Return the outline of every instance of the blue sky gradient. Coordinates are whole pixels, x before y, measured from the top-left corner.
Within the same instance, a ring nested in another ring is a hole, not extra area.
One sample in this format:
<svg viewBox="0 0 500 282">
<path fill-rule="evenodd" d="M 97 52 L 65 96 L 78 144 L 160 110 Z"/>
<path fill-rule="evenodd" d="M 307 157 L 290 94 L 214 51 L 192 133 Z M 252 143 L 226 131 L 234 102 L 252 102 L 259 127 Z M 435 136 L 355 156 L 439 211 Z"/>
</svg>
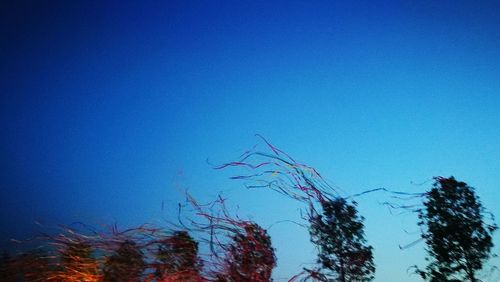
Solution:
<svg viewBox="0 0 500 282">
<path fill-rule="evenodd" d="M 183 200 L 182 189 L 188 189 L 197 198 L 206 202 L 222 192 L 242 217 L 249 216 L 265 227 L 279 220 L 297 218 L 300 205 L 269 191 L 246 191 L 240 182 L 228 180 L 231 171 L 213 171 L 208 163 L 228 162 L 259 141 L 253 134 L 259 133 L 300 161 L 314 167 L 347 195 L 379 187 L 413 193 L 430 188 L 432 176 L 453 176 L 475 187 L 485 206 L 500 216 L 500 110 L 500 3 L 496 1 L 234 1 L 148 1 L 142 4 L 124 1 L 3 1 L 0 10 L 1 33 L 0 170 L 0 239 L 17 238 L 36 232 L 35 219 L 47 225 L 77 221 L 100 224 L 117 222 L 119 226 L 175 219 L 175 204 Z M 409 276 L 405 269 L 414 264 L 424 265 L 423 242 L 403 252 L 397 247 L 415 240 L 419 235 L 402 231 L 417 231 L 415 216 L 393 216 L 381 204 L 389 195 L 375 194 L 358 199 L 360 213 L 365 216 L 367 240 L 375 247 L 376 281 L 421 281 L 416 275 Z M 315 257 L 306 229 L 282 222 L 269 229 L 279 258 L 274 278 L 289 278 Z"/>
</svg>

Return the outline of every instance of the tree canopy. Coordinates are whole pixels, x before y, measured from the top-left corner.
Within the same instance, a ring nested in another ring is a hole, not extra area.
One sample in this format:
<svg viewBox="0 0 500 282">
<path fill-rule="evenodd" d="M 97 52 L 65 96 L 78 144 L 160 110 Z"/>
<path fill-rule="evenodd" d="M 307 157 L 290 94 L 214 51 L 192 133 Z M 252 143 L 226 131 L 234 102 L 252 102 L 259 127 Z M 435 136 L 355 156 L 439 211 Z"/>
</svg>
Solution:
<svg viewBox="0 0 500 282">
<path fill-rule="evenodd" d="M 176 281 L 183 278 L 177 276 L 182 275 L 186 280 L 188 276 L 193 281 L 194 277 L 197 276 L 201 266 L 200 260 L 198 256 L 198 243 L 191 237 L 187 231 L 175 231 L 172 235 L 159 242 L 158 249 L 156 253 L 155 274 L 158 279 L 165 279 L 170 276 L 175 275 L 177 280 Z"/>
<path fill-rule="evenodd" d="M 105 262 L 103 272 L 103 282 L 120 281 L 124 281 L 133 282 L 140 281 L 140 278 L 146 266 L 144 260 L 144 255 L 135 242 L 130 240 L 126 240 L 120 244 L 118 248 Z"/>
<path fill-rule="evenodd" d="M 224 278 L 220 280 L 230 282 L 243 281 L 257 281 L 262 282 L 267 281 L 271 281 L 271 274 L 273 269 L 276 265 L 276 259 L 270 238 L 265 229 L 254 223 L 249 223 L 244 226 L 244 232 L 233 235 L 233 242 L 230 246 L 226 257 L 227 273 L 223 274 Z"/>
<path fill-rule="evenodd" d="M 331 278 L 335 281 L 345 282 L 350 281 L 370 281 L 374 278 L 375 266 L 373 260 L 372 247 L 368 245 L 364 236 L 364 227 L 363 222 L 364 218 L 358 215 L 355 202 L 349 203 L 344 198 L 338 198 L 333 200 L 326 200 L 322 202 L 323 213 L 314 215 L 310 219 L 311 223 L 310 227 L 311 241 L 319 248 L 318 263 L 321 264 L 324 275 Z"/>
<path fill-rule="evenodd" d="M 423 279 L 431 281 L 466 281 L 477 282 L 476 272 L 482 268 L 485 261 L 489 258 L 493 244 L 491 234 L 497 229 L 497 225 L 485 223 L 483 214 L 484 210 L 473 188 L 463 182 L 458 181 L 453 177 L 446 178 L 438 177 L 424 202 L 424 208 L 419 211 L 419 225 L 426 227 L 421 236 L 426 241 L 429 263 L 425 270 L 418 270 Z"/>
<path fill-rule="evenodd" d="M 74 241 L 69 241 L 65 243 L 60 256 L 62 268 L 63 266 L 63 271 L 56 274 L 62 279 L 68 281 L 82 281 L 95 280 L 99 278 L 98 269 L 98 262 L 92 257 L 93 249 L 91 244 L 82 240 L 76 240 Z"/>
</svg>

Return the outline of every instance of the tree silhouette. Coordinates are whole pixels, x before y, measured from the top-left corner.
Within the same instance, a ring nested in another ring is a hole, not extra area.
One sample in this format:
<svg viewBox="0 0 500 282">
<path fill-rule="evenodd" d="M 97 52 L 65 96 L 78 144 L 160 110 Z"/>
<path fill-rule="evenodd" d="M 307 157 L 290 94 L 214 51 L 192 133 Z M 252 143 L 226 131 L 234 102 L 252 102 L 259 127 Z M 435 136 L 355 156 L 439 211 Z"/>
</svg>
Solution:
<svg viewBox="0 0 500 282">
<path fill-rule="evenodd" d="M 228 250 L 227 256 L 225 261 L 227 266 L 226 273 L 219 275 L 219 281 L 235 282 L 240 281 L 271 281 L 272 270 L 276 265 L 276 259 L 270 237 L 264 229 L 255 223 L 247 223 L 244 227 L 244 232 L 237 233 L 232 237 L 233 241 Z"/>
<path fill-rule="evenodd" d="M 416 269 L 423 279 L 436 282 L 447 281 L 469 281 L 474 282 L 479 281 L 475 276 L 476 271 L 481 269 L 485 261 L 490 257 L 490 253 L 493 246 L 491 233 L 498 228 L 495 224 L 487 225 L 483 219 L 483 208 L 472 187 L 463 182 L 459 182 L 452 177 L 448 178 L 438 177 L 424 202 L 424 208 L 419 211 L 419 225 L 427 227 L 422 236 L 426 243 L 430 262 L 425 271 Z"/>
<path fill-rule="evenodd" d="M 6 280 L 4 281 L 15 281 L 16 272 L 14 266 L 14 261 L 13 259 L 8 252 L 4 250 L 0 259 L 0 277 L 4 277 L 2 278 Z"/>
<path fill-rule="evenodd" d="M 114 254 L 109 257 L 104 264 L 103 275 L 103 282 L 109 282 L 116 281 L 133 282 L 140 281 L 140 278 L 145 268 L 144 256 L 141 250 L 137 246 L 135 242 L 127 239 L 126 241 L 122 242 Z"/>
<path fill-rule="evenodd" d="M 309 220 L 311 224 L 310 229 L 311 241 L 319 247 L 318 261 L 321 265 L 325 276 L 331 278 L 335 281 L 345 282 L 352 281 L 371 281 L 374 277 L 375 267 L 373 261 L 372 247 L 366 244 L 363 228 L 363 217 L 358 216 L 355 202 L 349 203 L 343 198 L 339 198 L 332 200 L 325 200 L 321 204 L 323 210 L 322 214 L 313 213 Z"/>
<path fill-rule="evenodd" d="M 35 249 L 27 252 L 18 254 L 12 257 L 6 252 L 4 252 L 0 261 L 0 280 L 8 282 L 9 281 L 15 282 L 16 281 L 43 281 L 48 280 L 52 268 L 50 264 L 48 253 L 42 249 Z"/>
<path fill-rule="evenodd" d="M 201 267 L 201 263 L 198 254 L 198 243 L 185 231 L 175 231 L 172 235 L 160 241 L 159 244 L 158 249 L 155 255 L 157 261 L 155 267 L 155 275 L 160 281 L 164 280 L 173 281 L 195 281 L 199 280 L 199 272 Z"/>
</svg>

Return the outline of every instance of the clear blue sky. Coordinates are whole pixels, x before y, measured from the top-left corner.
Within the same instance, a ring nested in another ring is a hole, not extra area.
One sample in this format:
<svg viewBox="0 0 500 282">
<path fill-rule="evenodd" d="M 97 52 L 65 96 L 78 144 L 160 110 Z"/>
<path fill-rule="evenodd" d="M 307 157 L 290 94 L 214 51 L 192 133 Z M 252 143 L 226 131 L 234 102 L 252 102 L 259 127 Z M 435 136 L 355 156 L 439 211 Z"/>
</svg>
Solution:
<svg viewBox="0 0 500 282">
<path fill-rule="evenodd" d="M 122 226 L 173 218 L 175 204 L 183 199 L 180 191 L 186 187 L 199 200 L 213 199 L 221 190 L 242 217 L 249 215 L 263 226 L 298 216 L 296 203 L 267 191 L 245 191 L 239 182 L 227 180 L 228 172 L 213 171 L 206 161 L 221 163 L 232 160 L 257 141 L 253 134 L 258 132 L 302 162 L 313 166 L 348 194 L 379 187 L 403 191 L 422 191 L 432 184 L 414 185 L 437 175 L 453 175 L 475 187 L 485 206 L 500 217 L 500 1 L 147 1 L 141 4 L 124 1 L 2 1 L 0 12 L 1 131 L 0 146 L 0 239 L 18 238 L 35 231 L 34 220 L 49 224 L 83 221 L 93 224 L 116 223 Z M 403 230 L 416 231 L 414 216 L 392 216 L 377 202 L 386 200 L 388 195 L 378 194 L 359 199 L 359 210 L 366 218 L 366 236 L 375 249 L 378 281 L 419 281 L 418 277 L 406 275 L 406 267 L 423 263 L 423 243 L 403 252 L 397 246 L 414 241 L 419 234 L 404 234 Z M 290 224 L 280 224 L 269 229 L 278 255 L 277 279 L 293 275 L 301 269 L 300 263 L 313 261 L 314 253 L 305 230 Z M 162 200 L 167 208 L 161 212 Z"/>
</svg>

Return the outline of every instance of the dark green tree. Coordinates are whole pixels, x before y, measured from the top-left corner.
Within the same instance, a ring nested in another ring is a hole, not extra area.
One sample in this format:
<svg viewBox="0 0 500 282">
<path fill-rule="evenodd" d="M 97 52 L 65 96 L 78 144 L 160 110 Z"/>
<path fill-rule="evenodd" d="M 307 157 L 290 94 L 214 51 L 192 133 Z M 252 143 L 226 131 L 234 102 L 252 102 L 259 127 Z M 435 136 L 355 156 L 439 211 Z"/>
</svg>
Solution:
<svg viewBox="0 0 500 282">
<path fill-rule="evenodd" d="M 425 227 L 422 237 L 426 241 L 429 263 L 425 270 L 417 270 L 423 279 L 435 282 L 454 281 L 469 281 L 474 282 L 479 281 L 476 277 L 476 272 L 482 268 L 484 262 L 489 258 L 493 244 L 491 234 L 498 228 L 494 223 L 486 224 L 483 218 L 484 210 L 473 188 L 462 182 L 456 180 L 452 177 L 448 178 L 437 177 L 432 189 L 427 194 L 423 209 L 419 210 L 419 225 Z"/>
<path fill-rule="evenodd" d="M 321 265 L 322 273 L 332 281 L 348 282 L 353 281 L 371 281 L 374 277 L 375 268 L 373 260 L 372 247 L 368 245 L 364 236 L 364 227 L 363 222 L 364 218 L 358 215 L 355 202 L 349 203 L 342 198 L 331 200 L 326 200 L 321 203 L 322 209 L 322 214 L 312 213 L 310 220 L 310 229 L 311 241 L 319 248 L 318 263 Z"/>
<path fill-rule="evenodd" d="M 225 260 L 227 268 L 225 273 L 219 276 L 219 281 L 236 282 L 244 282 L 259 281 L 257 282 L 271 281 L 272 270 L 276 265 L 276 259 L 270 238 L 265 229 L 254 223 L 249 223 L 244 226 L 244 231 L 234 235 Z"/>
<path fill-rule="evenodd" d="M 159 242 L 158 249 L 155 255 L 156 259 L 155 268 L 155 276 L 160 280 L 171 279 L 168 281 L 197 281 L 199 278 L 199 272 L 202 265 L 198 255 L 198 243 L 185 231 L 175 231 L 172 235 L 164 239 Z"/>
<path fill-rule="evenodd" d="M 144 256 L 141 250 L 137 246 L 135 242 L 127 239 L 126 241 L 122 242 L 115 252 L 105 261 L 103 272 L 103 281 L 106 282 L 120 281 L 127 282 L 133 282 L 140 281 L 145 268 Z"/>
</svg>

